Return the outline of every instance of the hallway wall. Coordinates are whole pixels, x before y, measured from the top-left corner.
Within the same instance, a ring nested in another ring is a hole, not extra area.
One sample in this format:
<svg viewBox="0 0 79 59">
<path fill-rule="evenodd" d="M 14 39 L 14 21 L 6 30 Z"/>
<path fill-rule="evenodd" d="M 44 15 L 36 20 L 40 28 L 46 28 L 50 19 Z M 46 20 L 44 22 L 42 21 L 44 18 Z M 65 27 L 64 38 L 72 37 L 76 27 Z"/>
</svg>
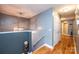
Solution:
<svg viewBox="0 0 79 59">
<path fill-rule="evenodd" d="M 53 43 L 51 42 L 53 42 L 52 37 L 52 18 L 53 20 L 52 13 L 52 9 L 48 9 L 50 10 L 47 10 L 32 18 L 33 21 L 35 18 L 36 22 L 34 23 L 36 26 L 36 27 L 32 34 L 32 42 L 33 50 L 37 49 L 39 47 L 44 44 L 48 44 L 48 45 L 52 46 Z"/>
<path fill-rule="evenodd" d="M 77 16 L 76 19 L 74 22 L 74 36 L 73 37 L 75 41 L 75 45 L 76 53 L 78 53 L 79 55 L 79 19 L 78 21 L 79 18 Z"/>
<path fill-rule="evenodd" d="M 51 33 L 53 33 L 53 46 L 54 46 L 60 41 L 61 37 L 61 21 L 57 12 L 53 11 L 53 15 L 54 19 L 51 19 L 55 21 L 53 22 L 54 24 L 53 29 L 54 27 L 53 31 L 55 31 Z M 52 25 L 53 25 L 53 24 L 52 23 Z"/>
</svg>

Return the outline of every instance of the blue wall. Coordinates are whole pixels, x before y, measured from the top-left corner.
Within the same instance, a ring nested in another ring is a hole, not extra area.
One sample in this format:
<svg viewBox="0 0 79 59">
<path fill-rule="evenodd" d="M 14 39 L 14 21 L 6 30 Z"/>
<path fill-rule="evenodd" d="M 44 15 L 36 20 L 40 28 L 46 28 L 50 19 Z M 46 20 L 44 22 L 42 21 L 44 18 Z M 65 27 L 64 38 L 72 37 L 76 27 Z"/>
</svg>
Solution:
<svg viewBox="0 0 79 59">
<path fill-rule="evenodd" d="M 34 38 L 33 36 L 32 39 L 34 45 L 33 46 L 33 50 L 37 49 L 39 47 L 44 44 L 48 44 L 48 45 L 52 46 L 53 42 L 52 37 L 52 24 L 53 26 L 52 21 L 53 23 L 52 19 L 53 20 L 52 16 L 53 18 L 52 13 L 52 9 L 48 9 L 50 10 L 47 10 L 36 16 L 36 22 L 37 26 L 36 30 L 37 28 L 37 33 L 33 34 Z M 39 27 L 43 28 L 40 30 L 38 30 Z"/>
<path fill-rule="evenodd" d="M 23 49 L 24 45 L 23 46 L 24 42 L 25 41 L 29 41 L 29 53 L 31 50 L 31 46 L 32 48 L 31 43 L 31 32 L 15 32 L 13 33 L 6 33 L 4 34 L 0 33 L 0 54 L 16 54 L 23 53 Z"/>
</svg>

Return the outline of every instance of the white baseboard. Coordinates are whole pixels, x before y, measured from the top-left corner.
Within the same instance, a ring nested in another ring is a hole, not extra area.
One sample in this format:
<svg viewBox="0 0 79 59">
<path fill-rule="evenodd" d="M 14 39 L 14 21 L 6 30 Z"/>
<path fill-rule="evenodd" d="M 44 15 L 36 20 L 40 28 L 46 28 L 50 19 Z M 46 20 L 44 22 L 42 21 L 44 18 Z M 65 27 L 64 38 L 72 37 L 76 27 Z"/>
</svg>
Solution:
<svg viewBox="0 0 79 59">
<path fill-rule="evenodd" d="M 74 36 L 73 38 L 74 44 L 75 54 L 77 54 L 76 44 Z"/>
<path fill-rule="evenodd" d="M 51 46 L 45 43 L 46 44 L 41 45 L 40 47 L 35 50 L 36 51 L 37 51 L 41 48 L 45 46 L 51 49 L 53 49 L 53 46 Z"/>
</svg>

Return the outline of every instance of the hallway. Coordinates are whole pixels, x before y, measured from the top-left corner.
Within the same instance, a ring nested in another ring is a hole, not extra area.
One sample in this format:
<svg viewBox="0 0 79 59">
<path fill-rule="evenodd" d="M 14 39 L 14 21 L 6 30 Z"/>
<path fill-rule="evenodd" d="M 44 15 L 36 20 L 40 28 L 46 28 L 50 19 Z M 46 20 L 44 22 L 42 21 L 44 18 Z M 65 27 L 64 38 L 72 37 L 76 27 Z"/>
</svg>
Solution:
<svg viewBox="0 0 79 59">
<path fill-rule="evenodd" d="M 74 48 L 74 44 L 72 36 L 70 36 L 62 35 L 62 39 L 55 47 L 52 53 L 55 54 L 74 54 L 75 52 Z"/>
<path fill-rule="evenodd" d="M 62 39 L 54 48 L 52 52 L 51 49 L 47 48 L 48 47 L 43 47 L 38 50 L 33 52 L 33 54 L 75 54 L 74 45 L 72 36 L 70 36 L 62 35 Z"/>
</svg>

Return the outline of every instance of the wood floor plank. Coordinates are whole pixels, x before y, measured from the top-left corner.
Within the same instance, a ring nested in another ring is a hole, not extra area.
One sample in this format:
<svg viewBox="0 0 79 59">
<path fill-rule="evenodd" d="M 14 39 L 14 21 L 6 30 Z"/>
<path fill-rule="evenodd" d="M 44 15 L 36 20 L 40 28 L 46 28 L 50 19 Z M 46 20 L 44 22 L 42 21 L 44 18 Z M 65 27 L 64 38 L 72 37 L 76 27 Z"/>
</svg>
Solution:
<svg viewBox="0 0 79 59">
<path fill-rule="evenodd" d="M 45 46 L 36 51 L 33 52 L 33 54 L 75 54 L 74 45 L 73 41 L 73 37 L 71 36 L 62 35 L 61 39 L 58 43 L 54 48 L 54 49 L 51 50 L 50 48 L 46 47 Z"/>
<path fill-rule="evenodd" d="M 33 50 L 33 54 L 50 54 L 52 51 L 53 50 L 47 47 L 48 46 L 44 46 L 39 49 L 34 51 Z"/>
<path fill-rule="evenodd" d="M 73 37 L 71 36 L 62 35 L 61 40 L 54 48 L 54 49 L 52 53 L 55 54 L 74 54 L 75 53 L 74 46 Z"/>
</svg>

